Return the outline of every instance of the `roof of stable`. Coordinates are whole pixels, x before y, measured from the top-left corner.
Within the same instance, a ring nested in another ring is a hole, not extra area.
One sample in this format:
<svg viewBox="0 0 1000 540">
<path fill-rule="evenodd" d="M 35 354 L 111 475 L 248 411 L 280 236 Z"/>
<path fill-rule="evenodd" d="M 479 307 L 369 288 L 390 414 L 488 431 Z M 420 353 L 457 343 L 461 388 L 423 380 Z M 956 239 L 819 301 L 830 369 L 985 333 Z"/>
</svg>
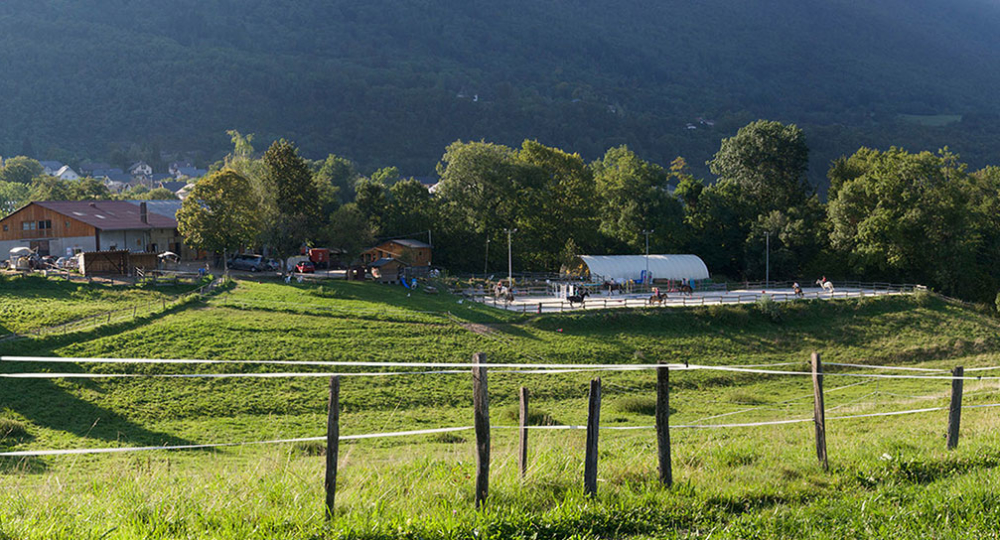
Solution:
<svg viewBox="0 0 1000 540">
<path fill-rule="evenodd" d="M 389 258 L 382 258 L 375 261 L 369 264 L 370 267 L 381 267 L 394 262 L 407 267 L 406 263 L 394 258 Z"/>
<path fill-rule="evenodd" d="M 32 203 L 85 223 L 101 230 L 140 230 L 177 228 L 177 223 L 175 219 L 162 215 L 151 210 L 147 210 L 147 223 L 143 223 L 140 214 L 140 206 L 126 201 L 38 201 Z"/>
<path fill-rule="evenodd" d="M 393 239 L 391 240 L 387 240 L 385 243 L 393 242 L 410 248 L 431 248 L 431 245 L 417 240 L 407 239 Z"/>
</svg>

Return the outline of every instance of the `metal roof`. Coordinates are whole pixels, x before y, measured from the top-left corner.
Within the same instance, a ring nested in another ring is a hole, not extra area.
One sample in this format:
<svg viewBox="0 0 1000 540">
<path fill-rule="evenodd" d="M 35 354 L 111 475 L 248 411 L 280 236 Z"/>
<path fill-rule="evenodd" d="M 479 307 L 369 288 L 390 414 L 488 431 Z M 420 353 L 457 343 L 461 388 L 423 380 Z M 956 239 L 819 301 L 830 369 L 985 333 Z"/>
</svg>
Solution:
<svg viewBox="0 0 1000 540">
<path fill-rule="evenodd" d="M 647 267 L 647 257 L 643 255 L 617 255 L 603 256 L 581 255 L 580 257 L 589 269 L 592 277 L 610 280 L 637 280 L 642 277 L 642 273 Z M 648 258 L 648 268 L 654 279 L 689 280 L 700 280 L 709 278 L 709 272 L 704 262 L 697 255 L 680 255 L 650 254 Z"/>
<path fill-rule="evenodd" d="M 391 242 L 411 248 L 431 248 L 431 245 L 417 240 L 409 239 L 392 239 L 383 243 Z"/>
<path fill-rule="evenodd" d="M 101 230 L 135 230 L 158 229 L 172 229 L 177 227 L 176 220 L 151 211 L 147 211 L 147 223 L 143 223 L 140 216 L 140 206 L 124 201 L 39 201 L 33 203 L 89 225 Z"/>
<path fill-rule="evenodd" d="M 182 201 L 178 200 L 162 199 L 164 200 L 128 200 L 124 201 L 139 207 L 144 202 L 147 206 L 148 213 L 159 215 L 176 220 L 176 214 L 181 209 Z"/>
</svg>

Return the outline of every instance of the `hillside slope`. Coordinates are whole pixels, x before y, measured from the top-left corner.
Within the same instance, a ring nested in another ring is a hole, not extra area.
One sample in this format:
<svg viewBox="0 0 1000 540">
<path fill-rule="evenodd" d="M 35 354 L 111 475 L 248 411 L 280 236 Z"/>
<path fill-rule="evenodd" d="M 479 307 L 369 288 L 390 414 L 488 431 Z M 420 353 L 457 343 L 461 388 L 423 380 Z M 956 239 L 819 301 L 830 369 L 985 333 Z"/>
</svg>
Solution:
<svg viewBox="0 0 1000 540">
<path fill-rule="evenodd" d="M 684 154 L 697 167 L 718 148 L 718 140 L 748 121 L 764 116 L 805 125 L 813 136 L 815 181 L 825 173 L 825 160 L 863 144 L 933 147 L 949 144 L 979 166 L 996 134 L 981 121 L 999 112 L 991 90 L 1000 84 L 1000 69 L 995 62 L 1000 8 L 990 0 L 960 0 L 943 5 L 926 0 L 729 2 L 722 0 L 612 3 L 587 1 L 441 2 L 376 0 L 359 4 L 345 1 L 181 0 L 172 1 L 11 0 L 0 7 L 0 155 L 12 155 L 29 146 L 41 157 L 107 154 L 111 143 L 155 144 L 164 149 L 222 151 L 227 147 L 226 128 L 295 140 L 312 157 L 335 151 L 370 167 L 394 163 L 410 174 L 429 174 L 446 144 L 456 139 L 488 139 L 513 145 L 528 137 L 594 158 L 611 145 L 628 143 L 647 158 L 663 162 Z M 897 120 L 896 114 L 965 115 L 964 125 L 926 128 Z M 715 120 L 715 127 L 698 123 L 698 117 Z"/>
<path fill-rule="evenodd" d="M 537 373 L 490 369 L 488 379 L 493 449 L 489 506 L 478 513 L 473 506 L 474 438 L 471 431 L 343 442 L 340 449 L 336 516 L 330 524 L 323 520 L 323 444 L 316 442 L 240 446 L 199 450 L 0 459 L 0 538 L 53 539 L 97 538 L 444 538 L 863 538 L 988 537 L 1000 522 L 997 418 L 991 407 L 963 411 L 961 445 L 952 452 L 944 449 L 945 409 L 917 414 L 856 418 L 844 416 L 947 406 L 949 380 L 863 379 L 838 375 L 864 370 L 832 362 L 872 363 L 930 369 L 998 365 L 997 319 L 926 295 L 780 304 L 780 321 L 751 305 L 682 309 L 650 308 L 529 317 L 457 300 L 449 294 L 408 296 L 403 288 L 347 281 L 322 285 L 241 282 L 228 292 L 163 313 L 89 331 L 0 344 L 0 354 L 120 358 L 208 358 L 229 360 L 467 362 L 474 352 L 485 351 L 489 362 L 649 363 L 660 360 L 720 366 L 782 363 L 779 369 L 801 371 L 812 349 L 822 351 L 827 365 L 825 380 L 831 471 L 817 466 L 813 442 L 811 377 L 681 370 L 670 372 L 670 416 L 675 487 L 667 490 L 658 484 L 652 414 L 657 379 L 650 371 Z M 0 378 L 0 451 L 221 443 L 322 436 L 326 425 L 327 377 L 298 378 L 208 378 L 28 379 Z M 471 422 L 471 377 L 467 370 L 394 376 L 344 376 L 340 395 L 342 435 L 465 426 Z M 584 497 L 580 488 L 585 431 L 532 431 L 527 477 L 518 474 L 516 429 L 518 388 L 529 387 L 535 423 L 580 425 L 586 421 L 588 383 L 598 374 L 603 381 L 601 427 L 630 429 L 601 431 L 598 496 Z M 329 366 L 267 365 L 41 364 L 4 361 L 0 371 L 123 373 L 142 375 L 324 371 Z M 995 405 L 1000 384 L 987 377 L 965 383 L 965 405 Z M 776 421 L 791 418 L 799 423 L 690 430 L 682 426 Z M 53 306 L 58 311 L 86 301 L 75 296 Z M 925 371 L 881 372 L 925 375 Z"/>
</svg>

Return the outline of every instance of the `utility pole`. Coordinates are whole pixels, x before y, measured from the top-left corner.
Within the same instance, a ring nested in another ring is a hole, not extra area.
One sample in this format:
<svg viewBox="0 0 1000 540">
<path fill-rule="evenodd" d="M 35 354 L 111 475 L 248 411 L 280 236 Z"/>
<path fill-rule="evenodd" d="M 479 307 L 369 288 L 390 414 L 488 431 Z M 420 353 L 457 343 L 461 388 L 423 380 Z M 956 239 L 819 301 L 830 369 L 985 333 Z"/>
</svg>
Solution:
<svg viewBox="0 0 1000 540">
<path fill-rule="evenodd" d="M 515 229 L 504 229 L 504 230 L 508 237 L 508 286 L 512 292 L 513 291 L 512 270 L 512 250 L 511 246 L 512 238 L 512 234 L 516 233 L 518 229 L 514 228 Z"/>
<path fill-rule="evenodd" d="M 648 285 L 647 281 L 651 281 L 649 277 L 649 236 L 656 231 L 654 230 L 643 230 L 642 232 L 645 236 L 645 265 L 646 267 L 645 272 L 644 285 Z"/>
<path fill-rule="evenodd" d="M 488 271 L 488 263 L 489 249 L 490 239 L 487 235 L 486 242 L 486 247 L 484 265 L 484 278 L 487 273 Z"/>
<path fill-rule="evenodd" d="M 770 231 L 765 232 L 766 240 L 766 264 L 765 285 L 765 289 L 769 287 L 769 241 Z"/>
</svg>

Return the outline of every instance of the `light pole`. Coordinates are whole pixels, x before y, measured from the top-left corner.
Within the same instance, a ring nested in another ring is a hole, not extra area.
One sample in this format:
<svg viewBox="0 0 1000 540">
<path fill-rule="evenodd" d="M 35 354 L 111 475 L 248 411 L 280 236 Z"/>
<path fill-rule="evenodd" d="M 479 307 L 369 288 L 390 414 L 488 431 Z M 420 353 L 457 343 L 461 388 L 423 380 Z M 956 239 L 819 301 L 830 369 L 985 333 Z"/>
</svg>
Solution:
<svg viewBox="0 0 1000 540">
<path fill-rule="evenodd" d="M 487 235 L 486 242 L 486 247 L 484 263 L 484 278 L 487 273 L 488 271 L 488 261 L 489 249 L 490 239 Z"/>
<path fill-rule="evenodd" d="M 645 274 L 644 285 L 650 284 L 646 281 L 651 281 L 649 277 L 649 236 L 656 231 L 654 230 L 643 230 L 642 232 L 645 236 Z"/>
<path fill-rule="evenodd" d="M 766 256 L 765 285 L 765 289 L 769 287 L 769 241 L 770 231 L 765 232 L 766 242 Z"/>
<path fill-rule="evenodd" d="M 516 228 L 512 229 L 504 229 L 504 230 L 508 237 L 508 287 L 513 291 L 512 270 L 512 255 L 511 242 L 512 234 L 517 232 Z"/>
</svg>

